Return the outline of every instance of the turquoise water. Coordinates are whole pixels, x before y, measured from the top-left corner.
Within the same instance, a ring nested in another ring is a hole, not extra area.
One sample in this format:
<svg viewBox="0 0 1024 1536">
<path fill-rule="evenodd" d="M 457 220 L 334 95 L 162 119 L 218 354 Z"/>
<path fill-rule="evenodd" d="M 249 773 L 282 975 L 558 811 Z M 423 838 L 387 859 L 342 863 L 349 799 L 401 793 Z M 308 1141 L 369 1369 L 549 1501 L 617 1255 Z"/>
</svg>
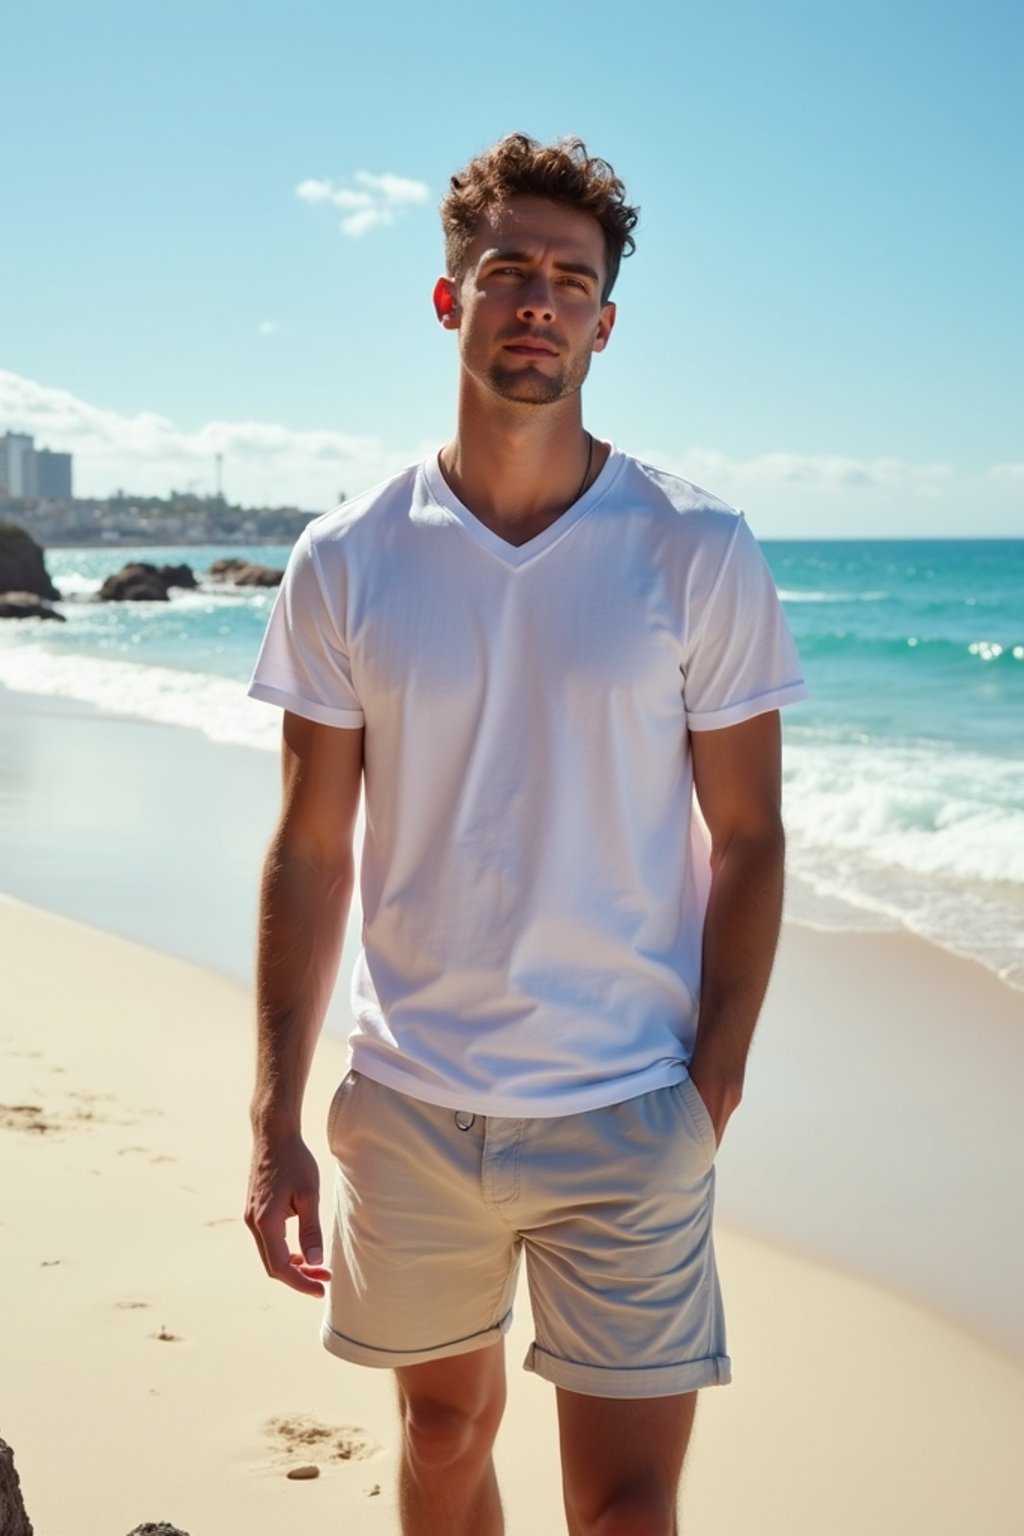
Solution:
<svg viewBox="0 0 1024 1536">
<path fill-rule="evenodd" d="M 970 955 L 1021 985 L 1024 976 L 1024 541 L 854 541 L 772 543 L 765 545 L 803 660 L 812 698 L 787 716 L 786 803 L 793 867 L 800 878 L 793 890 L 793 910 L 807 920 L 835 920 L 835 903 L 852 903 L 863 920 L 902 925 Z"/>
<path fill-rule="evenodd" d="M 790 911 L 811 922 L 907 927 L 976 958 L 1024 986 L 1024 550 L 1023 541 L 934 541 L 766 542 L 765 547 L 802 655 L 812 698 L 786 715 L 786 811 L 791 853 Z M 277 712 L 245 700 L 241 686 L 250 672 L 274 593 L 212 587 L 174 594 L 170 604 L 98 605 L 87 601 L 105 576 L 129 558 L 190 563 L 198 574 L 226 552 L 281 566 L 288 551 L 274 546 L 228 549 L 94 549 L 49 551 L 47 566 L 65 596 L 66 625 L 23 622 L 0 628 L 0 684 L 87 700 L 107 710 L 158 719 L 260 749 L 277 747 Z"/>
<path fill-rule="evenodd" d="M 869 731 L 887 739 L 930 741 L 1003 754 L 1020 753 L 1024 720 L 1024 541 L 978 541 L 893 542 L 779 543 L 765 545 L 812 687 L 813 698 L 801 722 L 839 733 Z"/>
</svg>

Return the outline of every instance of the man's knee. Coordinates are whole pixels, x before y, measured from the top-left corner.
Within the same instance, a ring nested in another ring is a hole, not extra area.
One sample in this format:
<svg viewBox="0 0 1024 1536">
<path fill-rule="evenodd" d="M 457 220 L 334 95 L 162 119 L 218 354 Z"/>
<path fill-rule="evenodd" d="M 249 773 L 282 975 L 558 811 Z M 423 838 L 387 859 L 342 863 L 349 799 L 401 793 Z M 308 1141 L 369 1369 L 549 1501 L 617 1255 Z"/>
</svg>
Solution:
<svg viewBox="0 0 1024 1536">
<path fill-rule="evenodd" d="M 600 1505 L 589 1499 L 584 1508 L 567 1498 L 568 1511 L 573 1530 L 584 1536 L 675 1536 L 677 1529 L 675 1492 L 648 1486 L 626 1486 L 612 1492 Z"/>
<path fill-rule="evenodd" d="M 488 1435 L 486 1421 L 480 1417 L 430 1400 L 411 1400 L 406 1402 L 404 1413 L 404 1432 L 407 1449 L 412 1460 L 425 1469 L 439 1470 L 472 1460 L 489 1448 L 497 1427 Z"/>
<path fill-rule="evenodd" d="M 400 1394 L 405 1442 L 410 1460 L 425 1470 L 436 1470 L 487 1459 L 499 1427 L 505 1404 L 504 1374 L 492 1370 L 483 1373 L 476 1379 L 445 1382 L 434 1371 L 429 1379 L 419 1380 L 413 1375 L 400 1380 Z"/>
</svg>

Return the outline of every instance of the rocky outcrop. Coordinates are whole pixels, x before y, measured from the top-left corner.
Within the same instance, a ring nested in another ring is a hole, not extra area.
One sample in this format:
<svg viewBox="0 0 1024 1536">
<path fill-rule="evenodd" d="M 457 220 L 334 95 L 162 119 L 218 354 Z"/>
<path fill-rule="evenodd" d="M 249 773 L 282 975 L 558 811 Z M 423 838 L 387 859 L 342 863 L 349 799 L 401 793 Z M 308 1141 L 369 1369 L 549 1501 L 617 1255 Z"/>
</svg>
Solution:
<svg viewBox="0 0 1024 1536">
<path fill-rule="evenodd" d="M 226 584 L 247 587 L 277 587 L 281 582 L 284 572 L 281 568 L 266 566 L 237 557 L 217 560 L 210 565 L 207 573 L 212 580 Z"/>
<path fill-rule="evenodd" d="M 129 1536 L 188 1536 L 188 1533 L 182 1531 L 178 1528 L 164 1522 L 148 1523 L 135 1527 Z"/>
<path fill-rule="evenodd" d="M 193 589 L 197 586 L 192 568 L 186 564 L 157 566 L 146 562 L 130 562 L 105 580 L 97 595 L 97 601 L 167 601 L 170 587 Z"/>
<path fill-rule="evenodd" d="M 0 593 L 13 591 L 28 593 L 49 600 L 60 599 L 60 594 L 51 581 L 45 567 L 44 551 L 26 530 L 15 524 L 0 522 Z"/>
<path fill-rule="evenodd" d="M 123 566 L 121 570 L 106 578 L 97 595 L 97 600 L 103 602 L 168 601 L 168 586 L 156 567 L 144 562 L 133 562 Z"/>
<path fill-rule="evenodd" d="M 65 617 L 46 602 L 31 592 L 11 591 L 0 593 L 0 619 L 9 618 L 40 618 L 65 622 Z"/>
<path fill-rule="evenodd" d="M 164 565 L 157 568 L 169 587 L 193 590 L 197 588 L 197 582 L 192 568 L 186 563 L 174 565 Z"/>
<path fill-rule="evenodd" d="M 9 1445 L 0 1437 L 0 1536 L 33 1536 L 33 1528 L 25 1508 L 18 1475 L 14 1466 L 13 1453 Z M 147 1522 L 134 1528 L 128 1536 L 190 1536 L 187 1532 L 167 1522 Z"/>
<path fill-rule="evenodd" d="M 20 1487 L 20 1481 L 14 1465 L 13 1452 L 6 1442 L 0 1439 L 0 1531 L 5 1536 L 33 1536 L 33 1529 L 25 1509 Z"/>
</svg>

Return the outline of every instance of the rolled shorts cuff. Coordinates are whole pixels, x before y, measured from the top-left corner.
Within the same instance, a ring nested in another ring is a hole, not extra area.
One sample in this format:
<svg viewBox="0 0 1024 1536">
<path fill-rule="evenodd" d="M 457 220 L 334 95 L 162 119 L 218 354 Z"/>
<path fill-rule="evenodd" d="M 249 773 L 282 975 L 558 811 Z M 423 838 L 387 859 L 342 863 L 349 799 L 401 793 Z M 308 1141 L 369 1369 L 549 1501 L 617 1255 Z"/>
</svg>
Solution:
<svg viewBox="0 0 1024 1536">
<path fill-rule="evenodd" d="M 622 1399 L 644 1399 L 684 1394 L 711 1386 L 728 1384 L 731 1380 L 731 1361 L 727 1355 L 716 1355 L 692 1361 L 658 1367 L 618 1368 L 591 1365 L 564 1359 L 551 1353 L 535 1343 L 530 1346 L 523 1367 L 558 1386 L 583 1395 Z"/>
<path fill-rule="evenodd" d="M 331 1326 L 329 1319 L 325 1318 L 321 1327 L 321 1343 L 330 1353 L 351 1363 L 373 1367 L 394 1369 L 472 1352 L 499 1343 L 512 1325 L 512 1312 L 510 1311 L 494 1325 L 482 1331 L 437 1345 L 415 1350 L 390 1350 L 364 1344 L 339 1332 Z"/>
</svg>

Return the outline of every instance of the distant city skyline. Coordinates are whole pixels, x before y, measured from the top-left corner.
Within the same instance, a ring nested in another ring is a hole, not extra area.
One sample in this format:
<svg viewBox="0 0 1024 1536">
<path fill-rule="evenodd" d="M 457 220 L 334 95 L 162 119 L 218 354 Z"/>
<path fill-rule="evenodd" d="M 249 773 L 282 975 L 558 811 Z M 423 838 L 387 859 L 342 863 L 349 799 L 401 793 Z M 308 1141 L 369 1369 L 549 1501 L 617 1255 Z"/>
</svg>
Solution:
<svg viewBox="0 0 1024 1536">
<path fill-rule="evenodd" d="M 33 435 L 7 430 L 0 438 L 0 498 L 71 500 L 73 493 L 73 467 L 71 453 L 55 452 L 43 447 L 36 448 Z"/>
<path fill-rule="evenodd" d="M 5 21 L 5 112 L 32 153 L 5 134 L 0 281 L 7 298 L 0 341 L 0 427 L 73 455 L 77 494 L 215 492 L 221 454 L 224 494 L 234 501 L 325 509 L 436 449 L 453 430 L 458 353 L 433 320 L 428 297 L 443 260 L 436 206 L 454 169 L 503 132 L 520 128 L 544 139 L 575 131 L 616 166 L 641 209 L 637 254 L 622 266 L 617 329 L 584 388 L 590 429 L 742 506 L 761 537 L 1024 534 L 1024 451 L 1019 357 L 1024 356 L 1024 213 L 1019 196 L 1024 117 L 1016 65 L 1024 50 L 1024 12 L 1002 3 L 867 0 L 857 8 L 687 0 L 672 12 L 636 7 L 628 19 L 600 0 L 586 20 L 553 13 L 525 69 L 525 22 L 453 2 L 444 16 L 395 3 L 354 15 L 313 0 L 296 16 L 259 0 L 245 14 L 220 0 L 182 0 L 172 13 L 103 0 L 87 9 L 56 0 L 44 12 L 24 6 Z M 36 63 L 47 57 L 46 109 L 39 110 Z"/>
<path fill-rule="evenodd" d="M 226 499 L 247 506 L 293 506 L 319 512 L 382 480 L 439 445 L 422 442 L 395 448 L 384 441 L 327 430 L 293 431 L 273 423 L 216 421 L 188 434 L 149 412 L 126 418 L 0 371 L 0 428 L 6 419 L 60 421 L 51 431 L 78 445 L 78 497 L 102 500 L 118 494 L 166 496 L 174 491 L 214 497 L 220 456 L 223 488 Z M 710 488 L 745 509 L 760 537 L 1024 537 L 1024 463 L 994 463 L 973 474 L 948 463 L 912 464 L 893 459 L 862 461 L 839 455 L 766 453 L 745 462 L 711 450 L 696 448 L 685 454 L 651 451 L 642 456 Z M 31 401 L 20 413 L 15 402 L 22 391 Z"/>
</svg>

